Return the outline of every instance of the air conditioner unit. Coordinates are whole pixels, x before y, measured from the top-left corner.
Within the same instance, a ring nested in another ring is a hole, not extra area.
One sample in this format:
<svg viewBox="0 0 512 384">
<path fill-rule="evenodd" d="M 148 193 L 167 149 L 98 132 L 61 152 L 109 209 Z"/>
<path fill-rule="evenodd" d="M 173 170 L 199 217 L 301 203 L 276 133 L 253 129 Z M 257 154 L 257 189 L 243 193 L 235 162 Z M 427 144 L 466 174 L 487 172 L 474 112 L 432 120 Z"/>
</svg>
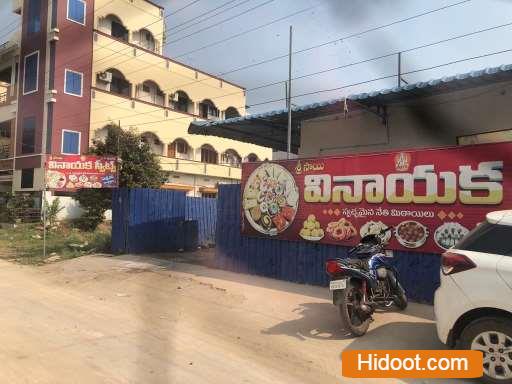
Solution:
<svg viewBox="0 0 512 384">
<path fill-rule="evenodd" d="M 178 93 L 174 93 L 169 96 L 171 96 L 171 100 L 174 102 L 178 102 L 179 100 L 179 95 Z"/>
<path fill-rule="evenodd" d="M 100 72 L 98 75 L 98 79 L 105 82 L 109 83 L 112 82 L 112 73 L 110 72 Z"/>
</svg>

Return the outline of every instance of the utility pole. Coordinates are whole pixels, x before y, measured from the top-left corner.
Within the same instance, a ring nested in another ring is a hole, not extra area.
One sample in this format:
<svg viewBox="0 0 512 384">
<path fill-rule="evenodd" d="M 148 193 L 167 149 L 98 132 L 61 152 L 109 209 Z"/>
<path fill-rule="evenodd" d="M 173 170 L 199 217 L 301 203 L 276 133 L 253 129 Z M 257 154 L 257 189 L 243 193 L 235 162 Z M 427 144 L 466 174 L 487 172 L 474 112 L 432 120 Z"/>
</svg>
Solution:
<svg viewBox="0 0 512 384">
<path fill-rule="evenodd" d="M 285 108 L 288 109 L 288 81 L 286 81 L 284 82 L 285 90 Z"/>
<path fill-rule="evenodd" d="M 47 187 L 47 174 L 46 170 L 47 166 L 47 162 L 48 160 L 46 155 L 44 155 L 43 180 L 43 187 L 41 203 L 43 216 L 43 259 L 46 260 L 47 251 L 46 246 L 47 248 L 47 211 L 48 207 L 46 195 Z"/>
<path fill-rule="evenodd" d="M 292 123 L 291 96 L 292 88 L 291 84 L 292 68 L 292 34 L 293 32 L 292 27 L 290 24 L 289 35 L 289 72 L 287 92 L 288 101 L 287 99 L 288 117 L 287 143 L 287 159 L 290 159 L 291 153 L 291 129 Z"/>
<path fill-rule="evenodd" d="M 397 84 L 399 88 L 401 85 L 401 52 L 398 52 L 398 67 L 397 80 Z"/>
</svg>

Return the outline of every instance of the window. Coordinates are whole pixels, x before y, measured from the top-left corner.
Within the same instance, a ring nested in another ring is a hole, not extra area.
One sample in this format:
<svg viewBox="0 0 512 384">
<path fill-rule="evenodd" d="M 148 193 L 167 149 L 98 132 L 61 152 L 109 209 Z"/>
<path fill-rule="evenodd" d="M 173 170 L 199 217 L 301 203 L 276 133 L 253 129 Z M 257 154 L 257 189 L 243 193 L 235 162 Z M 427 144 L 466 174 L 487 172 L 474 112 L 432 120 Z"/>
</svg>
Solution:
<svg viewBox="0 0 512 384">
<path fill-rule="evenodd" d="M 210 146 L 208 145 L 204 145 L 201 149 L 201 162 L 205 163 L 216 164 L 218 163 L 218 155 L 216 151 Z"/>
<path fill-rule="evenodd" d="M 232 107 L 228 107 L 225 111 L 225 119 L 240 117 L 240 114 L 236 108 Z"/>
<path fill-rule="evenodd" d="M 64 92 L 70 95 L 82 97 L 83 78 L 83 74 L 79 72 L 75 72 L 67 69 L 65 71 L 65 88 Z"/>
<path fill-rule="evenodd" d="M 24 59 L 24 76 L 23 93 L 24 95 L 32 93 L 37 92 L 38 88 L 38 80 L 39 58 L 39 50 L 28 55 Z"/>
<path fill-rule="evenodd" d="M 258 156 L 255 154 L 252 153 L 247 156 L 247 161 L 250 162 L 255 162 L 259 161 Z"/>
<path fill-rule="evenodd" d="M 204 198 L 216 198 L 217 196 L 217 194 L 215 193 L 206 192 L 202 192 L 201 195 Z"/>
<path fill-rule="evenodd" d="M 182 140 L 180 140 L 176 142 L 176 152 L 182 154 L 186 154 L 188 151 L 188 146 L 186 142 Z"/>
<path fill-rule="evenodd" d="M 11 136 L 11 121 L 6 121 L 1 123 L 0 124 L 0 137 L 3 138 L 10 138 Z"/>
<path fill-rule="evenodd" d="M 206 100 L 201 103 L 200 104 L 200 115 L 202 118 L 209 119 L 215 119 L 219 117 L 219 111 L 215 106 L 210 100 Z"/>
<path fill-rule="evenodd" d="M 28 2 L 27 19 L 28 17 L 27 24 L 27 34 L 31 34 L 40 32 L 41 28 L 41 0 L 29 0 Z"/>
<path fill-rule="evenodd" d="M 512 255 L 512 226 L 493 224 L 485 221 L 474 229 L 454 247 L 457 249 L 503 255 Z"/>
<path fill-rule="evenodd" d="M 235 167 L 239 167 L 241 162 L 241 158 L 236 151 L 232 150 L 228 150 L 222 154 L 221 159 L 223 164 L 226 164 Z"/>
<path fill-rule="evenodd" d="M 34 171 L 33 167 L 28 169 L 22 169 L 21 172 L 21 187 L 22 189 L 27 188 L 33 188 L 34 175 Z"/>
<path fill-rule="evenodd" d="M 28 117 L 23 120 L 22 133 L 22 146 L 21 150 L 22 154 L 33 153 L 35 152 L 35 135 L 36 121 L 35 117 Z"/>
<path fill-rule="evenodd" d="M 66 154 L 73 155 L 80 154 L 80 139 L 81 135 L 80 132 L 73 131 L 67 130 L 62 130 L 62 146 L 61 150 L 62 154 Z"/>
<path fill-rule="evenodd" d="M 111 35 L 116 38 L 120 39 L 124 41 L 128 41 L 128 31 L 120 22 L 113 20 L 112 19 L 111 26 Z"/>
<path fill-rule="evenodd" d="M 457 136 L 457 145 L 466 145 L 486 143 L 494 143 L 501 142 L 512 141 L 512 128 L 507 130 L 495 131 L 463 136 Z"/>
<path fill-rule="evenodd" d="M 170 94 L 171 101 L 171 105 L 172 105 L 174 109 L 183 112 L 188 112 L 190 100 L 188 96 L 185 92 L 181 91 L 177 91 L 177 92 L 171 95 Z"/>
<path fill-rule="evenodd" d="M 85 25 L 86 5 L 83 0 L 68 0 L 67 17 L 68 20 L 84 25 Z"/>
</svg>

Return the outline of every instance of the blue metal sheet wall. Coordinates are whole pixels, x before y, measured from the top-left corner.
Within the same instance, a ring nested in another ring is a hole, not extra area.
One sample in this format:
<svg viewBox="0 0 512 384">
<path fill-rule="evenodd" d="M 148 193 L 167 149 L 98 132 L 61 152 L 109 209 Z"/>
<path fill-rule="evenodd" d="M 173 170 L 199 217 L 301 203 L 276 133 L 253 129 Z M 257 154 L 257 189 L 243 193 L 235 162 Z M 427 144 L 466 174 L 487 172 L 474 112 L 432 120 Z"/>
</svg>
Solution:
<svg viewBox="0 0 512 384">
<path fill-rule="evenodd" d="M 210 246 L 215 244 L 215 233 L 217 214 L 217 199 L 211 198 L 190 197 L 186 197 L 186 210 L 185 214 L 186 220 L 198 220 L 198 243 L 202 246 Z"/>
<path fill-rule="evenodd" d="M 217 213 L 217 199 L 211 199 L 186 197 L 184 192 L 156 189 L 120 189 L 113 192 L 112 207 L 112 249 L 114 253 L 137 253 L 175 251 L 183 247 L 184 241 L 183 220 L 198 220 L 198 245 L 207 246 L 215 244 L 215 233 Z"/>
<path fill-rule="evenodd" d="M 112 249 L 114 253 L 134 253 L 176 251 L 184 241 L 183 228 L 183 222 L 185 218 L 185 193 L 181 192 L 157 189 L 120 189 L 113 192 L 112 207 Z"/>
<path fill-rule="evenodd" d="M 254 274 L 293 282 L 316 285 L 327 285 L 328 281 L 327 276 L 324 271 L 324 264 L 327 259 L 334 257 L 346 257 L 349 248 L 340 246 L 249 237 L 241 236 L 240 185 L 221 185 L 219 189 L 216 240 L 216 262 L 218 267 L 236 272 Z M 413 300 L 421 302 L 432 302 L 434 293 L 439 283 L 439 275 L 440 259 L 439 255 L 426 253 L 395 251 L 394 263 L 400 274 L 400 278 L 409 296 Z"/>
</svg>

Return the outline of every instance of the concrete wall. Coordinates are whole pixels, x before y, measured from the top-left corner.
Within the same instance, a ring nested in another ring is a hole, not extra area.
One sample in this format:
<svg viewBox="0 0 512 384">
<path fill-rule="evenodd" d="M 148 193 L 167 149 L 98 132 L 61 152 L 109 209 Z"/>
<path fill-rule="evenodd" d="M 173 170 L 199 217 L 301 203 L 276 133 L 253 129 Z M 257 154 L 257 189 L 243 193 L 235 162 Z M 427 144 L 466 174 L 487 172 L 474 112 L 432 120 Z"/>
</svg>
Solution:
<svg viewBox="0 0 512 384">
<path fill-rule="evenodd" d="M 193 189 L 187 192 L 187 196 L 194 197 L 202 197 L 201 190 L 202 187 L 212 188 L 216 188 L 218 184 L 236 184 L 240 181 L 231 179 L 221 178 L 217 177 L 193 175 L 174 172 L 170 172 L 168 176 L 167 183 L 183 185 L 189 186 L 193 186 Z"/>
<path fill-rule="evenodd" d="M 512 128 L 512 82 L 507 82 L 418 99 L 407 103 L 392 104 L 388 106 L 388 128 L 383 124 L 379 117 L 366 111 L 357 111 L 349 113 L 346 119 L 343 114 L 327 116 L 303 122 L 301 133 L 301 147 L 299 153 L 301 157 L 371 152 L 400 149 L 457 145 L 457 136 L 508 129 Z"/>
</svg>

